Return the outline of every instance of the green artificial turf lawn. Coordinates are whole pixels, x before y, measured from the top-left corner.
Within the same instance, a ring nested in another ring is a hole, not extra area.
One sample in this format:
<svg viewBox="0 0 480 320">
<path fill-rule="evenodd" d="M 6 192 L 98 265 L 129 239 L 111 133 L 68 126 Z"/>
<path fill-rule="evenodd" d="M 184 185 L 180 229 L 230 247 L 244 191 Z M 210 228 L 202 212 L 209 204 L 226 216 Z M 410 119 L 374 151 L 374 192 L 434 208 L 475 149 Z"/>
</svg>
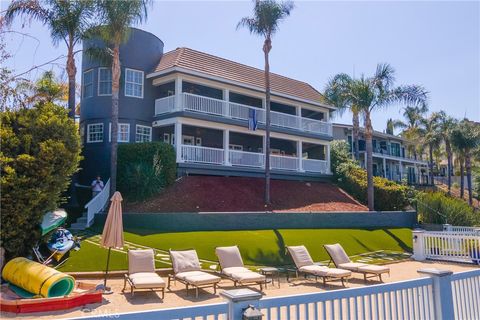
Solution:
<svg viewBox="0 0 480 320">
<path fill-rule="evenodd" d="M 340 242 L 349 256 L 380 250 L 403 252 L 412 250 L 412 237 L 411 230 L 406 228 L 400 229 L 379 229 L 373 230 L 351 229 L 293 229 L 242 231 L 209 231 L 195 232 L 157 233 L 156 231 L 143 229 L 139 230 L 128 229 L 124 234 L 125 240 L 137 244 L 162 250 L 195 248 L 200 258 L 213 261 L 217 260 L 214 251 L 215 247 L 220 246 L 239 245 L 245 264 L 250 265 L 280 265 L 289 263 L 284 254 L 284 245 L 305 245 L 315 261 L 329 260 L 328 256 L 322 245 Z M 65 271 L 85 271 L 104 270 L 106 261 L 107 250 L 83 241 L 81 250 L 77 252 L 72 252 L 70 258 L 60 270 Z M 111 270 L 127 269 L 126 254 L 112 251 Z M 165 264 L 157 263 L 157 267 L 165 267 Z"/>
</svg>

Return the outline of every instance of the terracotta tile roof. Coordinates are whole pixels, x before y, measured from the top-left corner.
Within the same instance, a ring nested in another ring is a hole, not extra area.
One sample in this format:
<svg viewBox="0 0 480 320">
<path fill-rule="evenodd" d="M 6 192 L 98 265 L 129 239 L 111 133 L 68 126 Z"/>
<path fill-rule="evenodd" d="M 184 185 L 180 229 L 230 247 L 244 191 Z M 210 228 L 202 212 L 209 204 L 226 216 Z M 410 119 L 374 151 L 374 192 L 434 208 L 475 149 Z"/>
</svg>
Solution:
<svg viewBox="0 0 480 320">
<path fill-rule="evenodd" d="M 162 57 L 153 73 L 167 70 L 174 67 L 182 68 L 206 74 L 212 76 L 222 78 L 226 80 L 238 82 L 263 89 L 264 87 L 264 71 L 256 68 L 226 59 L 188 48 L 182 47 L 166 53 Z M 271 73 L 271 85 L 272 93 L 287 95 L 306 100 L 318 103 L 322 103 L 322 95 L 315 89 L 307 83 L 282 76 L 277 74 Z"/>
</svg>

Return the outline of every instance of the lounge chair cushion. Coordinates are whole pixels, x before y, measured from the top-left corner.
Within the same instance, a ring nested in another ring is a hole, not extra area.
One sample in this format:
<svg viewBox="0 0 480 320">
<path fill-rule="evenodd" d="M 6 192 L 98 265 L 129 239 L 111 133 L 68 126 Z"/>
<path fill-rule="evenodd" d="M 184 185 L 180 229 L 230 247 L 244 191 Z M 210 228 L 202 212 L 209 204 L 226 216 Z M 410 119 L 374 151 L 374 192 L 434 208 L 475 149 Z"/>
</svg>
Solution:
<svg viewBox="0 0 480 320">
<path fill-rule="evenodd" d="M 176 274 L 191 271 L 201 270 L 199 259 L 197 254 L 195 250 L 185 250 L 183 251 L 170 251 L 173 269 Z"/>
<path fill-rule="evenodd" d="M 299 268 L 299 271 L 319 276 L 323 276 L 337 278 L 347 277 L 351 275 L 351 271 L 334 268 L 330 268 L 323 266 L 313 265 L 309 265 L 311 266 L 306 266 Z"/>
<path fill-rule="evenodd" d="M 350 262 L 348 263 L 343 263 L 338 265 L 338 268 L 349 270 L 356 272 L 361 267 L 368 266 L 367 264 L 361 263 Z"/>
<path fill-rule="evenodd" d="M 338 244 L 326 245 L 324 246 L 327 251 L 331 257 L 336 266 L 338 266 L 341 264 L 348 263 L 352 262 L 348 256 L 341 245 L 337 243 Z"/>
<path fill-rule="evenodd" d="M 140 272 L 138 273 L 130 274 L 129 277 L 133 284 L 135 288 L 164 288 L 166 285 L 165 281 L 156 273 L 154 272 Z"/>
<path fill-rule="evenodd" d="M 304 266 L 309 266 L 314 264 L 314 263 L 310 255 L 305 246 L 301 245 L 303 246 L 288 246 L 287 249 L 292 257 L 297 268 L 300 268 Z"/>
<path fill-rule="evenodd" d="M 218 255 L 219 262 L 223 270 L 225 268 L 236 267 L 242 267 L 244 266 L 242 258 L 239 250 L 237 246 L 230 246 L 228 247 L 217 247 L 215 250 L 217 257 Z"/>
<path fill-rule="evenodd" d="M 242 282 L 264 282 L 266 278 L 265 277 L 265 276 L 255 272 L 243 267 L 232 267 L 228 268 L 222 269 L 222 273 L 231 278 L 237 281 Z"/>
<path fill-rule="evenodd" d="M 366 265 L 358 268 L 358 272 L 366 273 L 377 274 L 389 273 L 390 271 L 389 267 L 384 266 L 372 265 Z"/>
<path fill-rule="evenodd" d="M 143 250 L 128 250 L 128 268 L 129 274 L 139 273 L 150 272 L 150 273 L 155 272 L 154 255 L 153 249 L 149 249 Z"/>
<path fill-rule="evenodd" d="M 219 277 L 206 272 L 200 271 L 190 271 L 186 272 L 176 273 L 175 277 L 186 282 L 197 286 L 201 285 L 212 284 L 217 283 L 221 281 L 221 278 Z"/>
</svg>

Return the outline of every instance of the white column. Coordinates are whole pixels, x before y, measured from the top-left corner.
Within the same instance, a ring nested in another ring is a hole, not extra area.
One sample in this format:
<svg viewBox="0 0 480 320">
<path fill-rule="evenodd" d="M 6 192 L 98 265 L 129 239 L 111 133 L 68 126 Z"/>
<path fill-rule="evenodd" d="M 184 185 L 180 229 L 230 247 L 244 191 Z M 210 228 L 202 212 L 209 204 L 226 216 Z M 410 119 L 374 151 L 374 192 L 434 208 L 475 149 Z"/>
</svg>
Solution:
<svg viewBox="0 0 480 320">
<path fill-rule="evenodd" d="M 412 232 L 413 238 L 413 259 L 417 260 L 418 261 L 422 261 L 426 260 L 426 257 L 424 249 L 424 230 L 415 230 Z"/>
<path fill-rule="evenodd" d="M 224 115 L 227 117 L 231 117 L 230 114 L 229 96 L 229 89 L 223 89 L 223 100 L 225 100 L 224 107 Z"/>
<path fill-rule="evenodd" d="M 330 153 L 330 145 L 329 143 L 326 147 L 326 154 L 327 166 L 326 173 L 330 174 L 332 173 L 331 170 Z"/>
<path fill-rule="evenodd" d="M 386 162 L 386 159 L 384 158 L 382 159 L 383 163 L 383 169 L 384 175 L 383 173 L 384 178 L 387 178 Z"/>
<path fill-rule="evenodd" d="M 175 123 L 174 132 L 175 130 L 175 135 L 174 140 L 175 138 L 176 157 L 176 162 L 179 163 L 184 161 L 181 159 L 181 155 L 182 135 L 182 123 L 178 121 Z"/>
<path fill-rule="evenodd" d="M 297 155 L 299 163 L 298 168 L 299 171 L 303 172 L 303 162 L 302 160 L 303 158 L 302 153 L 303 155 L 303 150 L 302 141 L 297 141 Z"/>
<path fill-rule="evenodd" d="M 223 139 L 224 157 L 224 164 L 228 166 L 232 166 L 231 165 L 229 157 L 229 135 L 230 133 L 228 129 L 227 129 L 223 131 Z"/>
<path fill-rule="evenodd" d="M 433 281 L 433 288 L 434 319 L 442 320 L 453 319 L 455 318 L 454 304 L 453 300 L 452 287 L 452 279 L 451 279 L 453 272 L 449 270 L 442 270 L 431 268 L 426 269 L 421 269 L 416 272 L 427 275 L 431 277 Z"/>
<path fill-rule="evenodd" d="M 264 134 L 262 137 L 262 152 L 264 156 L 263 167 L 264 168 L 265 168 L 266 154 L 266 137 Z M 271 158 L 270 160 L 270 167 L 271 165 Z"/>
<path fill-rule="evenodd" d="M 400 181 L 404 180 L 403 179 L 403 164 L 400 160 L 399 165 Z"/>
<path fill-rule="evenodd" d="M 298 129 L 302 130 L 303 128 L 302 129 L 301 113 L 301 107 L 297 107 L 299 106 L 295 107 L 296 109 L 296 117 L 297 115 L 296 121 L 296 125 Z"/>
<path fill-rule="evenodd" d="M 181 110 L 183 109 L 182 100 L 182 78 L 178 77 L 175 80 L 175 110 Z"/>
<path fill-rule="evenodd" d="M 261 293 L 245 288 L 246 289 L 226 290 L 222 291 L 220 294 L 223 298 L 227 300 L 228 304 L 228 311 L 227 318 L 232 320 L 237 319 L 242 319 L 244 311 L 247 308 L 251 305 L 257 309 L 259 308 L 259 301 L 262 297 Z"/>
<path fill-rule="evenodd" d="M 364 168 L 367 169 L 367 152 L 364 152 Z"/>
</svg>

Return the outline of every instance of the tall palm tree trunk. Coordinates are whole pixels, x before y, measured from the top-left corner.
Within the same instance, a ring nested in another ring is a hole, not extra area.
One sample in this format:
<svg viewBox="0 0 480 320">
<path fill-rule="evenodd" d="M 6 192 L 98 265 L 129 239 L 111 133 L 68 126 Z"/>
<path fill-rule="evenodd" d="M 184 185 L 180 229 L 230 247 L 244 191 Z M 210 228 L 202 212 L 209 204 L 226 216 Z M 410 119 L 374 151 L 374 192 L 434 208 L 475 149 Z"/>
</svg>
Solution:
<svg viewBox="0 0 480 320">
<path fill-rule="evenodd" d="M 433 164 L 433 145 L 431 144 L 429 144 L 429 169 L 430 183 L 433 187 L 434 183 Z"/>
<path fill-rule="evenodd" d="M 66 70 L 68 77 L 68 108 L 69 118 L 70 116 L 73 120 L 75 116 L 75 112 L 76 78 L 76 69 L 73 49 L 73 40 L 70 36 L 67 57 Z"/>
<path fill-rule="evenodd" d="M 463 157 L 459 159 L 460 163 L 460 196 L 463 200 L 464 198 L 464 161 Z"/>
<path fill-rule="evenodd" d="M 119 48 L 119 44 L 115 43 L 113 51 L 112 72 L 112 99 L 111 122 L 111 150 L 110 187 L 111 185 L 110 192 L 111 196 L 116 190 L 117 164 L 118 134 L 118 128 L 119 106 L 119 95 L 120 77 L 121 69 L 120 71 Z"/>
<path fill-rule="evenodd" d="M 269 37 L 265 40 L 263 48 L 265 61 L 265 80 L 266 102 L 265 106 L 266 110 L 266 125 L 265 132 L 266 130 L 265 153 L 265 204 L 268 205 L 271 203 L 270 192 L 270 120 L 270 84 L 269 61 L 269 53 L 271 49 L 271 41 Z"/>
<path fill-rule="evenodd" d="M 366 111 L 365 118 L 365 133 L 366 145 L 367 161 L 366 165 L 367 173 L 367 200 L 369 211 L 374 211 L 374 195 L 373 172 L 373 144 L 372 140 L 373 130 L 370 117 L 370 113 Z"/>
<path fill-rule="evenodd" d="M 451 186 L 452 166 L 452 152 L 450 142 L 447 138 L 445 141 L 447 157 L 447 177 L 448 191 L 448 195 L 451 195 Z"/>
<path fill-rule="evenodd" d="M 357 112 L 351 112 L 353 113 L 352 122 L 353 125 L 352 130 L 352 142 L 354 146 L 354 156 L 356 160 L 359 160 L 359 113 Z"/>
<path fill-rule="evenodd" d="M 471 164 L 471 156 L 470 151 L 467 151 L 465 157 L 465 163 L 467 180 L 468 200 L 468 201 L 471 207 L 473 203 L 472 190 L 472 183 Z"/>
</svg>

